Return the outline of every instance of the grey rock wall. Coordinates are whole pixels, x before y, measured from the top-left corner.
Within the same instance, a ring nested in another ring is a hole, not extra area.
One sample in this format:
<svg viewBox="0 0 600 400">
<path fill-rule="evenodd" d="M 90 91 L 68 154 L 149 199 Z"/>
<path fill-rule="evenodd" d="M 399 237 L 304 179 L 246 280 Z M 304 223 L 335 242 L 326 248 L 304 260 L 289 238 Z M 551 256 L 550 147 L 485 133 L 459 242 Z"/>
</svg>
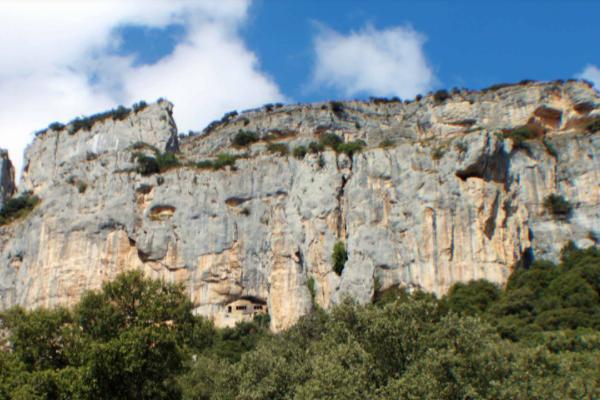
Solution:
<svg viewBox="0 0 600 400">
<path fill-rule="evenodd" d="M 66 130 L 46 132 L 27 149 L 27 164 L 20 190 L 31 190 L 43 200 L 28 218 L 0 229 L 0 306 L 4 308 L 19 304 L 30 307 L 74 304 L 84 290 L 97 288 L 123 270 L 140 269 L 153 277 L 185 283 L 198 313 L 212 317 L 219 326 L 235 323 L 225 311 L 227 303 L 244 296 L 267 301 L 273 330 L 286 329 L 314 305 L 307 281 L 315 280 L 315 302 L 326 308 L 347 296 L 369 303 L 375 291 L 400 286 L 443 294 L 455 282 L 483 278 L 502 284 L 522 256 L 555 259 L 565 242 L 572 240 L 581 246 L 591 246 L 600 232 L 600 134 L 585 132 L 586 123 L 600 116 L 599 94 L 581 82 L 518 85 L 487 92 L 462 92 L 441 103 L 430 96 L 412 104 L 348 102 L 334 112 L 328 103 L 279 107 L 243 113 L 203 134 L 176 141 L 176 128 L 168 101 L 155 104 L 123 121 L 107 121 L 71 135 Z M 364 139 L 368 148 L 352 157 L 329 150 L 300 159 L 269 153 L 263 140 L 243 150 L 231 147 L 231 138 L 241 129 L 257 132 L 291 148 L 307 144 L 328 131 L 350 140 Z M 135 172 L 132 144 L 141 141 L 162 149 L 177 150 L 182 166 L 161 174 L 145 177 Z M 222 151 L 242 155 L 234 169 L 200 170 L 187 164 L 213 157 Z M 556 219 L 543 206 L 544 198 L 553 193 L 561 194 L 575 206 L 569 220 Z M 497 133 L 528 123 L 542 135 L 520 147 Z M 331 270 L 331 250 L 339 239 L 347 244 L 349 258 L 341 277 Z M 392 145 L 379 146 L 386 138 Z"/>
</svg>

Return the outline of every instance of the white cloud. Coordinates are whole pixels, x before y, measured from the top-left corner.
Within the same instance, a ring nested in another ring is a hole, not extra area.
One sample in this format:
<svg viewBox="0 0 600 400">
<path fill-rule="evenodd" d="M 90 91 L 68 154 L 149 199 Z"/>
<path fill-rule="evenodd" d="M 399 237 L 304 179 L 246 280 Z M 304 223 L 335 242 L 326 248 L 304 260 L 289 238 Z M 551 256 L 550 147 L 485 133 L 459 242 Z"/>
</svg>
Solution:
<svg viewBox="0 0 600 400">
<path fill-rule="evenodd" d="M 424 36 L 409 27 L 397 27 L 379 30 L 367 25 L 363 30 L 344 35 L 327 28 L 322 28 L 315 40 L 316 62 L 313 83 L 334 88 L 348 97 L 358 94 L 369 94 L 383 96 L 395 95 L 405 98 L 430 90 L 436 80 L 423 51 Z"/>
<path fill-rule="evenodd" d="M 581 73 L 576 76 L 581 79 L 585 79 L 593 83 L 596 89 L 600 91 L 600 68 L 599 68 L 594 65 L 587 65 Z"/>
<path fill-rule="evenodd" d="M 152 101 L 164 96 L 175 103 L 175 117 L 180 130 L 199 129 L 226 111 L 254 106 L 284 99 L 276 84 L 261 71 L 256 57 L 245 45 L 237 30 L 246 21 L 250 0 L 172 0 L 134 0 L 72 1 L 68 0 L 42 1 L 0 1 L 0 25 L 3 31 L 0 46 L 0 147 L 7 147 L 19 171 L 22 165 L 22 151 L 32 138 L 32 132 L 55 120 L 66 121 L 78 115 L 93 113 L 122 104 L 127 105 L 141 99 Z M 121 39 L 115 35 L 116 28 L 131 25 L 163 28 L 171 24 L 183 24 L 186 33 L 171 54 L 151 65 L 135 66 L 132 57 L 114 56 L 113 51 Z"/>
</svg>

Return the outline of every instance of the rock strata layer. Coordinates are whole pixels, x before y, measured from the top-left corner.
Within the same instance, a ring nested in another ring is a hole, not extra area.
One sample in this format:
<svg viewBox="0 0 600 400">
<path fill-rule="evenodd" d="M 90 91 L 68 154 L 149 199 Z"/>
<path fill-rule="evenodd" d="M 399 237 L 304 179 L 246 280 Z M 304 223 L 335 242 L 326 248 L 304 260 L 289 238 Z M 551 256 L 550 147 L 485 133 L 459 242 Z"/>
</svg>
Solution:
<svg viewBox="0 0 600 400">
<path fill-rule="evenodd" d="M 556 259 L 562 246 L 570 240 L 583 247 L 594 245 L 600 234 L 600 132 L 593 133 L 586 127 L 600 116 L 600 96 L 583 82 L 520 84 L 482 92 L 459 91 L 446 100 L 432 95 L 408 104 L 383 100 L 268 107 L 228 116 L 202 133 L 178 140 L 169 102 L 160 101 L 121 120 L 106 119 L 93 125 L 89 131 L 49 130 L 35 139 L 26 152 L 26 163 L 19 191 L 30 191 L 42 201 L 28 217 L 0 228 L 0 308 L 18 305 L 34 307 L 75 304 L 83 291 L 97 288 L 120 272 L 138 268 L 155 278 L 184 283 L 199 314 L 209 316 L 219 325 L 231 324 L 226 305 L 243 298 L 266 302 L 273 331 L 286 329 L 316 304 L 326 308 L 349 296 L 362 303 L 371 301 L 376 292 L 399 286 L 442 294 L 455 282 L 484 278 L 502 285 L 518 262 L 527 263 L 536 258 Z M 318 140 L 331 132 L 349 141 L 363 140 L 367 147 L 351 156 L 328 149 L 299 158 L 270 151 L 269 143 L 283 143 L 291 150 Z M 151 148 L 176 150 L 181 166 L 145 177 L 136 171 L 136 151 L 154 155 Z M 192 165 L 221 153 L 239 155 L 234 168 L 200 169 Z M 562 195 L 573 207 L 570 216 L 554 216 L 543 204 L 550 194 Z M 331 251 L 337 241 L 345 242 L 349 258 L 340 276 L 332 270 Z M 261 140 L 239 149 L 232 145 L 232 138 L 241 130 L 255 133 Z M 524 141 L 509 138 L 512 130 L 525 126 L 536 135 Z M 2 158 L 2 196 L 11 191 L 5 174 L 7 159 Z"/>
</svg>

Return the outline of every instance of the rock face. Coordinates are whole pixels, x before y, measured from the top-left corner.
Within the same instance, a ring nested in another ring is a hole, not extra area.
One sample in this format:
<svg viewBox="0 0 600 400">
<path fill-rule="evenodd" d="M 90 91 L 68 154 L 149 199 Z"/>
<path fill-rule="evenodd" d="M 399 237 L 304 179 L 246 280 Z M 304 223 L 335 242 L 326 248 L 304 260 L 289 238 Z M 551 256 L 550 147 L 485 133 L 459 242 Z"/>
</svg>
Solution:
<svg viewBox="0 0 600 400">
<path fill-rule="evenodd" d="M 16 189 L 15 184 L 15 173 L 13 165 L 8 156 L 8 152 L 4 149 L 0 149 L 0 208 L 2 208 L 6 201 L 14 194 Z"/>
<path fill-rule="evenodd" d="M 43 201 L 27 218 L 0 229 L 0 307 L 73 305 L 84 290 L 97 288 L 123 270 L 140 269 L 153 277 L 185 283 L 197 312 L 224 325 L 226 305 L 245 297 L 266 303 L 273 331 L 287 328 L 313 307 L 313 301 L 326 308 L 347 296 L 369 303 L 376 292 L 400 285 L 442 294 L 455 282 L 484 278 L 502 285 L 518 261 L 528 263 L 534 258 L 556 259 L 562 246 L 570 240 L 583 247 L 593 245 L 600 233 L 600 132 L 592 133 L 585 127 L 600 116 L 600 95 L 584 83 L 578 82 L 521 84 L 482 92 L 461 91 L 444 100 L 430 96 L 408 104 L 391 101 L 352 102 L 270 107 L 230 116 L 203 133 L 178 140 L 169 102 L 161 101 L 120 121 L 97 122 L 89 131 L 48 130 L 26 150 L 26 166 L 19 190 L 30 190 Z M 242 149 L 232 148 L 231 139 L 241 130 L 250 131 L 293 149 L 333 132 L 348 141 L 365 140 L 367 147 L 352 157 L 329 150 L 299 158 L 270 152 L 264 139 Z M 135 151 L 151 152 L 138 141 L 161 149 L 177 149 L 181 166 L 159 174 L 143 176 L 136 172 Z M 194 168 L 191 164 L 223 152 L 241 155 L 234 167 L 218 170 Z M 560 194 L 574 206 L 570 218 L 556 218 L 543 205 L 549 194 Z M 336 241 L 345 242 L 349 258 L 340 277 L 332 270 L 331 253 Z M 521 143 L 500 134 L 525 125 L 539 137 Z"/>
</svg>

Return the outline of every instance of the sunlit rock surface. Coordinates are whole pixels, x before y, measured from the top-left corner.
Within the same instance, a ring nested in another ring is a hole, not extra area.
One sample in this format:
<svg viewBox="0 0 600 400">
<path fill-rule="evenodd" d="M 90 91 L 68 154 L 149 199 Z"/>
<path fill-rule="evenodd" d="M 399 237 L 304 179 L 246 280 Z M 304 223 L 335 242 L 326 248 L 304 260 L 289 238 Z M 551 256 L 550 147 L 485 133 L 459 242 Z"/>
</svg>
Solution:
<svg viewBox="0 0 600 400">
<path fill-rule="evenodd" d="M 138 268 L 155 278 L 184 283 L 198 313 L 213 318 L 218 325 L 224 318 L 227 303 L 246 296 L 266 302 L 273 331 L 287 328 L 314 305 L 307 281 L 314 280 L 316 302 L 325 308 L 349 296 L 361 302 L 370 302 L 375 291 L 400 286 L 443 294 L 455 282 L 483 278 L 503 284 L 517 262 L 538 258 L 556 259 L 562 246 L 570 240 L 583 247 L 592 245 L 600 233 L 600 133 L 587 133 L 585 126 L 600 115 L 600 95 L 583 82 L 519 84 L 485 92 L 462 91 L 441 102 L 429 95 L 417 102 L 344 102 L 341 107 L 327 103 L 264 108 L 235 115 L 204 133 L 178 140 L 169 102 L 155 103 L 121 121 L 106 120 L 95 124 L 89 131 L 50 130 L 36 139 L 26 151 L 26 165 L 18 191 L 31 191 L 43 201 L 27 218 L 0 228 L 0 307 L 6 308 L 16 304 L 31 307 L 75 304 L 83 291 L 97 288 L 120 272 Z M 329 150 L 300 159 L 269 153 L 263 140 L 245 149 L 232 148 L 231 139 L 240 130 L 253 131 L 294 148 L 319 139 L 324 133 L 334 133 L 349 141 L 363 139 L 368 148 L 352 157 Z M 138 146 L 141 141 L 160 149 L 177 149 L 182 166 L 147 178 L 136 172 L 135 151 L 152 152 Z M 222 152 L 244 154 L 234 168 L 200 170 L 185 164 L 211 158 Z M 558 219 L 548 213 L 543 204 L 547 195 L 560 194 L 574 206 L 570 219 Z M 498 133 L 528 124 L 541 135 L 519 147 Z M 341 277 L 331 270 L 331 251 L 338 240 L 345 241 L 349 256 Z M 4 168 L 1 189 L 6 193 Z"/>
</svg>

